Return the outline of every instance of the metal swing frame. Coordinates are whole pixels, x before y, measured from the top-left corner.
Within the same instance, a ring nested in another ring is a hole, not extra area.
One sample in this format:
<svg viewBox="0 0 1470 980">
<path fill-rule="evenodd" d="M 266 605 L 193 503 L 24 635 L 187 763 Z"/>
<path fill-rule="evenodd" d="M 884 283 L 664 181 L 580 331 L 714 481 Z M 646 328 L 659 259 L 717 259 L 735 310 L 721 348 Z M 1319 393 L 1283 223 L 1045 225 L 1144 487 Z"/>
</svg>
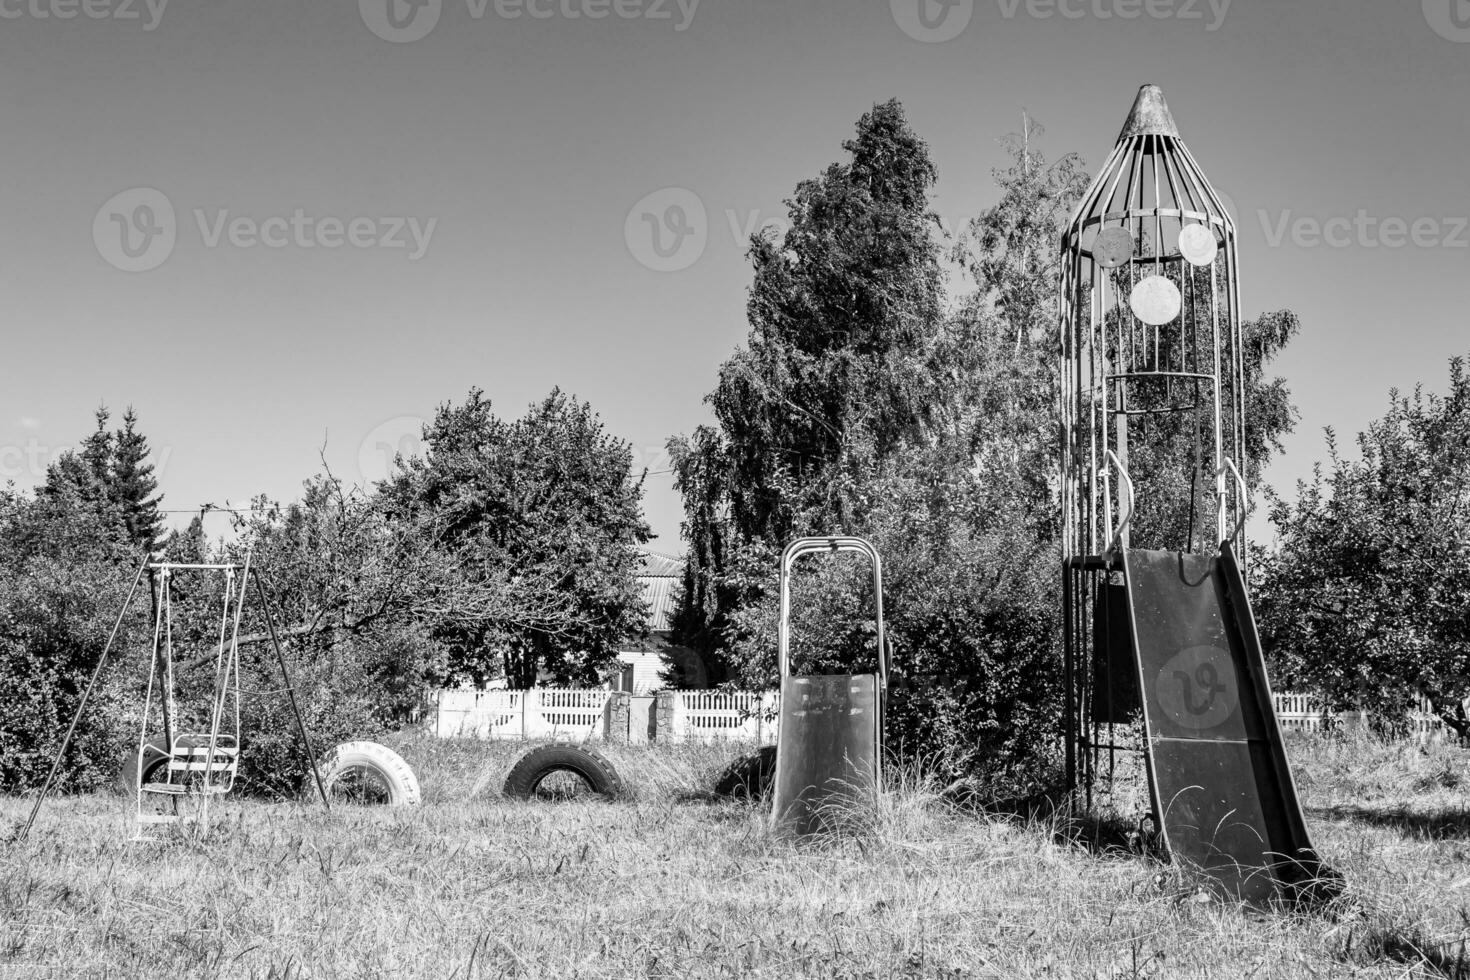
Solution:
<svg viewBox="0 0 1470 980">
<path fill-rule="evenodd" d="M 257 600 L 313 779 L 324 808 L 331 807 L 300 708 L 260 571 L 252 567 L 253 546 L 242 563 L 183 563 L 156 561 L 149 554 L 140 564 L 89 681 L 30 812 L 13 839 L 24 842 L 55 783 L 66 751 L 112 652 L 121 629 L 146 573 L 153 602 L 153 639 L 136 756 L 133 817 L 140 830 L 133 839 L 142 841 L 141 828 L 153 824 L 188 824 L 196 837 L 207 832 L 210 801 L 231 791 L 237 773 L 241 743 L 239 630 L 250 585 L 254 583 Z M 222 573 L 225 582 L 206 732 L 178 731 L 172 627 L 172 579 L 180 572 Z M 144 783 L 149 724 L 156 695 L 168 760 L 162 779 Z M 171 802 L 174 813 L 144 813 L 144 798 L 150 796 Z M 181 803 L 193 804 L 193 813 L 179 813 Z"/>
</svg>

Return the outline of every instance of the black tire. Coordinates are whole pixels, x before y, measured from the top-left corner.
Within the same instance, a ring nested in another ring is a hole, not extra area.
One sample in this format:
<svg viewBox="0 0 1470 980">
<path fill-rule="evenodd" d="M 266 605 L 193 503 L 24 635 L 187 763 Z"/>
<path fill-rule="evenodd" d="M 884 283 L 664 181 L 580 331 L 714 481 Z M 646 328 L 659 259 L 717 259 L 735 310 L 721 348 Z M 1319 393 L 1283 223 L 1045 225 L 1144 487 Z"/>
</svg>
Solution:
<svg viewBox="0 0 1470 980">
<path fill-rule="evenodd" d="M 144 744 L 141 782 L 145 783 L 155 781 L 154 777 L 159 774 L 159 768 L 167 764 L 167 740 L 160 735 Z M 135 744 L 126 753 L 116 784 L 118 791 L 130 797 L 137 793 L 139 784 L 139 756 Z"/>
<path fill-rule="evenodd" d="M 328 796 L 340 801 L 362 804 L 378 804 L 396 807 L 417 806 L 421 801 L 419 785 L 415 774 L 403 758 L 385 746 L 371 741 L 357 741 L 340 744 L 325 755 L 320 763 L 319 772 Z M 305 791 L 316 793 L 315 784 L 308 774 Z"/>
<path fill-rule="evenodd" d="M 774 781 L 776 764 L 776 746 L 761 747 L 757 752 L 738 759 L 723 770 L 716 782 L 714 789 L 716 795 L 729 798 L 758 800 L 768 798 Z"/>
<path fill-rule="evenodd" d="M 608 760 L 594 750 L 570 743 L 557 743 L 532 749 L 519 759 L 506 778 L 502 792 L 504 796 L 517 799 L 563 800 L 585 795 L 575 789 L 566 790 L 546 785 L 548 778 L 564 773 L 576 778 L 587 792 L 610 799 L 616 799 L 625 795 L 625 788 L 616 770 Z"/>
</svg>

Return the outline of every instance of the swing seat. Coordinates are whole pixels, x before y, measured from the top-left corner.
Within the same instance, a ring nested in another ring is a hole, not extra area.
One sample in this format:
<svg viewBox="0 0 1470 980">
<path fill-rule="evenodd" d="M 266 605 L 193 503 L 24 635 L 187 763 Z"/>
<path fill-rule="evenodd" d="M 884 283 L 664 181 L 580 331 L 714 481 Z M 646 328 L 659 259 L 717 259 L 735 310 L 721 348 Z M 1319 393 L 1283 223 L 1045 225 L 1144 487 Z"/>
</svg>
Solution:
<svg viewBox="0 0 1470 980">
<path fill-rule="evenodd" d="M 186 795 L 222 795 L 231 789 L 238 767 L 239 748 L 237 736 L 218 734 L 211 754 L 209 734 L 181 734 L 175 738 L 167 767 L 170 773 L 206 773 L 210 781 L 208 786 L 191 782 L 179 784 L 169 783 L 154 783 L 149 786 L 163 787 L 153 791 Z M 212 780 L 220 776 L 218 784 Z"/>
</svg>

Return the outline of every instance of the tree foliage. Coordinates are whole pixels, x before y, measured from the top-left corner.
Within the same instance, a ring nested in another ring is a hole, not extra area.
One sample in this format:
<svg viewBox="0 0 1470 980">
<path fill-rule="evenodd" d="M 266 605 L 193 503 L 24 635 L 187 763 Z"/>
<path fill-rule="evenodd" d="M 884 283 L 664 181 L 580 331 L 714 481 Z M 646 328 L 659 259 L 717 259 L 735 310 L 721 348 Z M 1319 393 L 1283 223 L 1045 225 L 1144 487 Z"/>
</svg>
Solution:
<svg viewBox="0 0 1470 980">
<path fill-rule="evenodd" d="M 33 500 L 10 489 L 0 492 L 0 695 L 0 789 L 14 791 L 37 786 L 47 772 L 104 647 L 141 557 L 133 550 L 118 524 L 109 522 L 75 487 L 59 486 Z M 87 790 L 113 777 L 127 729 L 127 699 L 137 680 L 137 673 L 120 655 L 102 677 L 63 761 L 63 786 Z M 146 620 L 141 611 L 123 620 L 117 650 L 132 650 L 146 635 Z"/>
<path fill-rule="evenodd" d="M 852 159 L 799 186 L 785 243 L 754 240 L 750 339 L 724 366 L 711 401 L 720 424 L 672 444 L 685 501 L 691 572 L 680 624 L 682 638 L 720 645 L 742 686 L 770 687 L 775 680 L 776 562 L 782 546 L 798 533 L 858 533 L 875 541 L 887 568 L 885 598 L 898 682 L 888 729 L 889 744 L 917 754 L 945 753 L 957 769 L 1014 775 L 1032 771 L 1057 718 L 1057 677 L 1049 668 L 1055 560 L 1050 551 L 1058 519 L 1052 499 L 1055 435 L 1052 346 L 1057 229 L 1086 183 L 1072 156 L 1047 166 L 1026 135 L 1011 144 L 1014 166 L 996 174 L 1002 201 L 971 224 L 955 254 L 974 282 L 958 309 L 946 314 L 940 263 L 943 247 L 928 205 L 936 173 L 923 142 L 911 133 L 896 102 L 865 114 L 846 149 Z M 799 670 L 871 669 L 874 657 L 869 591 L 863 568 L 839 561 L 805 570 L 795 583 L 794 644 Z M 867 235 L 874 227 L 903 229 L 877 243 Z M 875 160 L 892 169 L 881 180 L 871 175 Z M 878 295 L 884 302 L 848 300 Z"/>
<path fill-rule="evenodd" d="M 1463 701 L 1470 692 L 1470 380 L 1462 357 L 1450 361 L 1449 390 L 1441 396 L 1417 388 L 1410 397 L 1391 392 L 1388 412 L 1357 437 L 1358 459 L 1344 457 L 1329 429 L 1327 467 L 1296 487 L 1296 501 L 1275 500 L 1272 515 L 1279 546 L 1267 558 L 1259 594 L 1262 629 L 1288 683 L 1310 687 L 1339 709 L 1368 707 L 1399 716 L 1420 696 L 1428 697 L 1441 718 L 1462 736 L 1470 733 Z"/>
<path fill-rule="evenodd" d="M 435 636 L 447 646 L 449 674 L 480 681 L 503 674 L 513 686 L 533 687 L 543 672 L 564 681 L 594 682 L 615 659 L 618 642 L 646 633 L 646 613 L 636 579 L 639 557 L 636 548 L 651 536 L 641 514 L 642 474 L 635 473 L 629 444 L 611 437 L 589 405 L 556 390 L 515 421 L 495 417 L 488 399 L 476 388 L 462 405 L 444 405 L 424 431 L 425 456 L 406 461 L 402 474 L 383 488 L 395 522 L 424 531 L 458 592 L 453 602 L 445 602 Z"/>
<path fill-rule="evenodd" d="M 104 405 L 95 412 L 95 429 L 83 442 L 78 452 L 65 452 L 48 469 L 42 492 L 48 494 L 63 494 L 88 505 L 105 521 L 122 523 L 129 540 L 142 551 L 153 552 L 163 537 L 164 520 L 160 508 L 162 498 L 158 493 L 151 448 L 145 435 L 139 430 L 137 415 L 131 406 L 126 410 L 121 428 L 109 430 L 111 412 Z"/>
</svg>

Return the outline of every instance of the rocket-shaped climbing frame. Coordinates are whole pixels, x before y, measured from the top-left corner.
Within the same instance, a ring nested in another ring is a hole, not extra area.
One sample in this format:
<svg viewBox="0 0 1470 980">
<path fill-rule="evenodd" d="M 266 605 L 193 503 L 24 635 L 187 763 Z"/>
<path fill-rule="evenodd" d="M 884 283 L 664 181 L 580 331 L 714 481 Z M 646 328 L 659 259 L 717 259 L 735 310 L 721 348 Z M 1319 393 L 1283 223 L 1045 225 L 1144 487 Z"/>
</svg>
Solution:
<svg viewBox="0 0 1470 980">
<path fill-rule="evenodd" d="M 1313 852 L 1286 759 L 1241 564 L 1247 510 L 1245 368 L 1240 315 L 1238 258 L 1234 219 L 1182 140 L 1159 88 L 1143 86 L 1115 146 L 1063 235 L 1060 334 L 1064 449 L 1063 470 L 1068 777 L 1079 803 L 1091 806 L 1105 787 L 1116 792 L 1118 773 L 1143 770 L 1153 819 L 1174 859 L 1197 870 L 1227 895 L 1260 904 L 1322 890 L 1307 886 L 1334 878 Z M 1118 765 L 1141 756 L 1142 767 Z"/>
</svg>

